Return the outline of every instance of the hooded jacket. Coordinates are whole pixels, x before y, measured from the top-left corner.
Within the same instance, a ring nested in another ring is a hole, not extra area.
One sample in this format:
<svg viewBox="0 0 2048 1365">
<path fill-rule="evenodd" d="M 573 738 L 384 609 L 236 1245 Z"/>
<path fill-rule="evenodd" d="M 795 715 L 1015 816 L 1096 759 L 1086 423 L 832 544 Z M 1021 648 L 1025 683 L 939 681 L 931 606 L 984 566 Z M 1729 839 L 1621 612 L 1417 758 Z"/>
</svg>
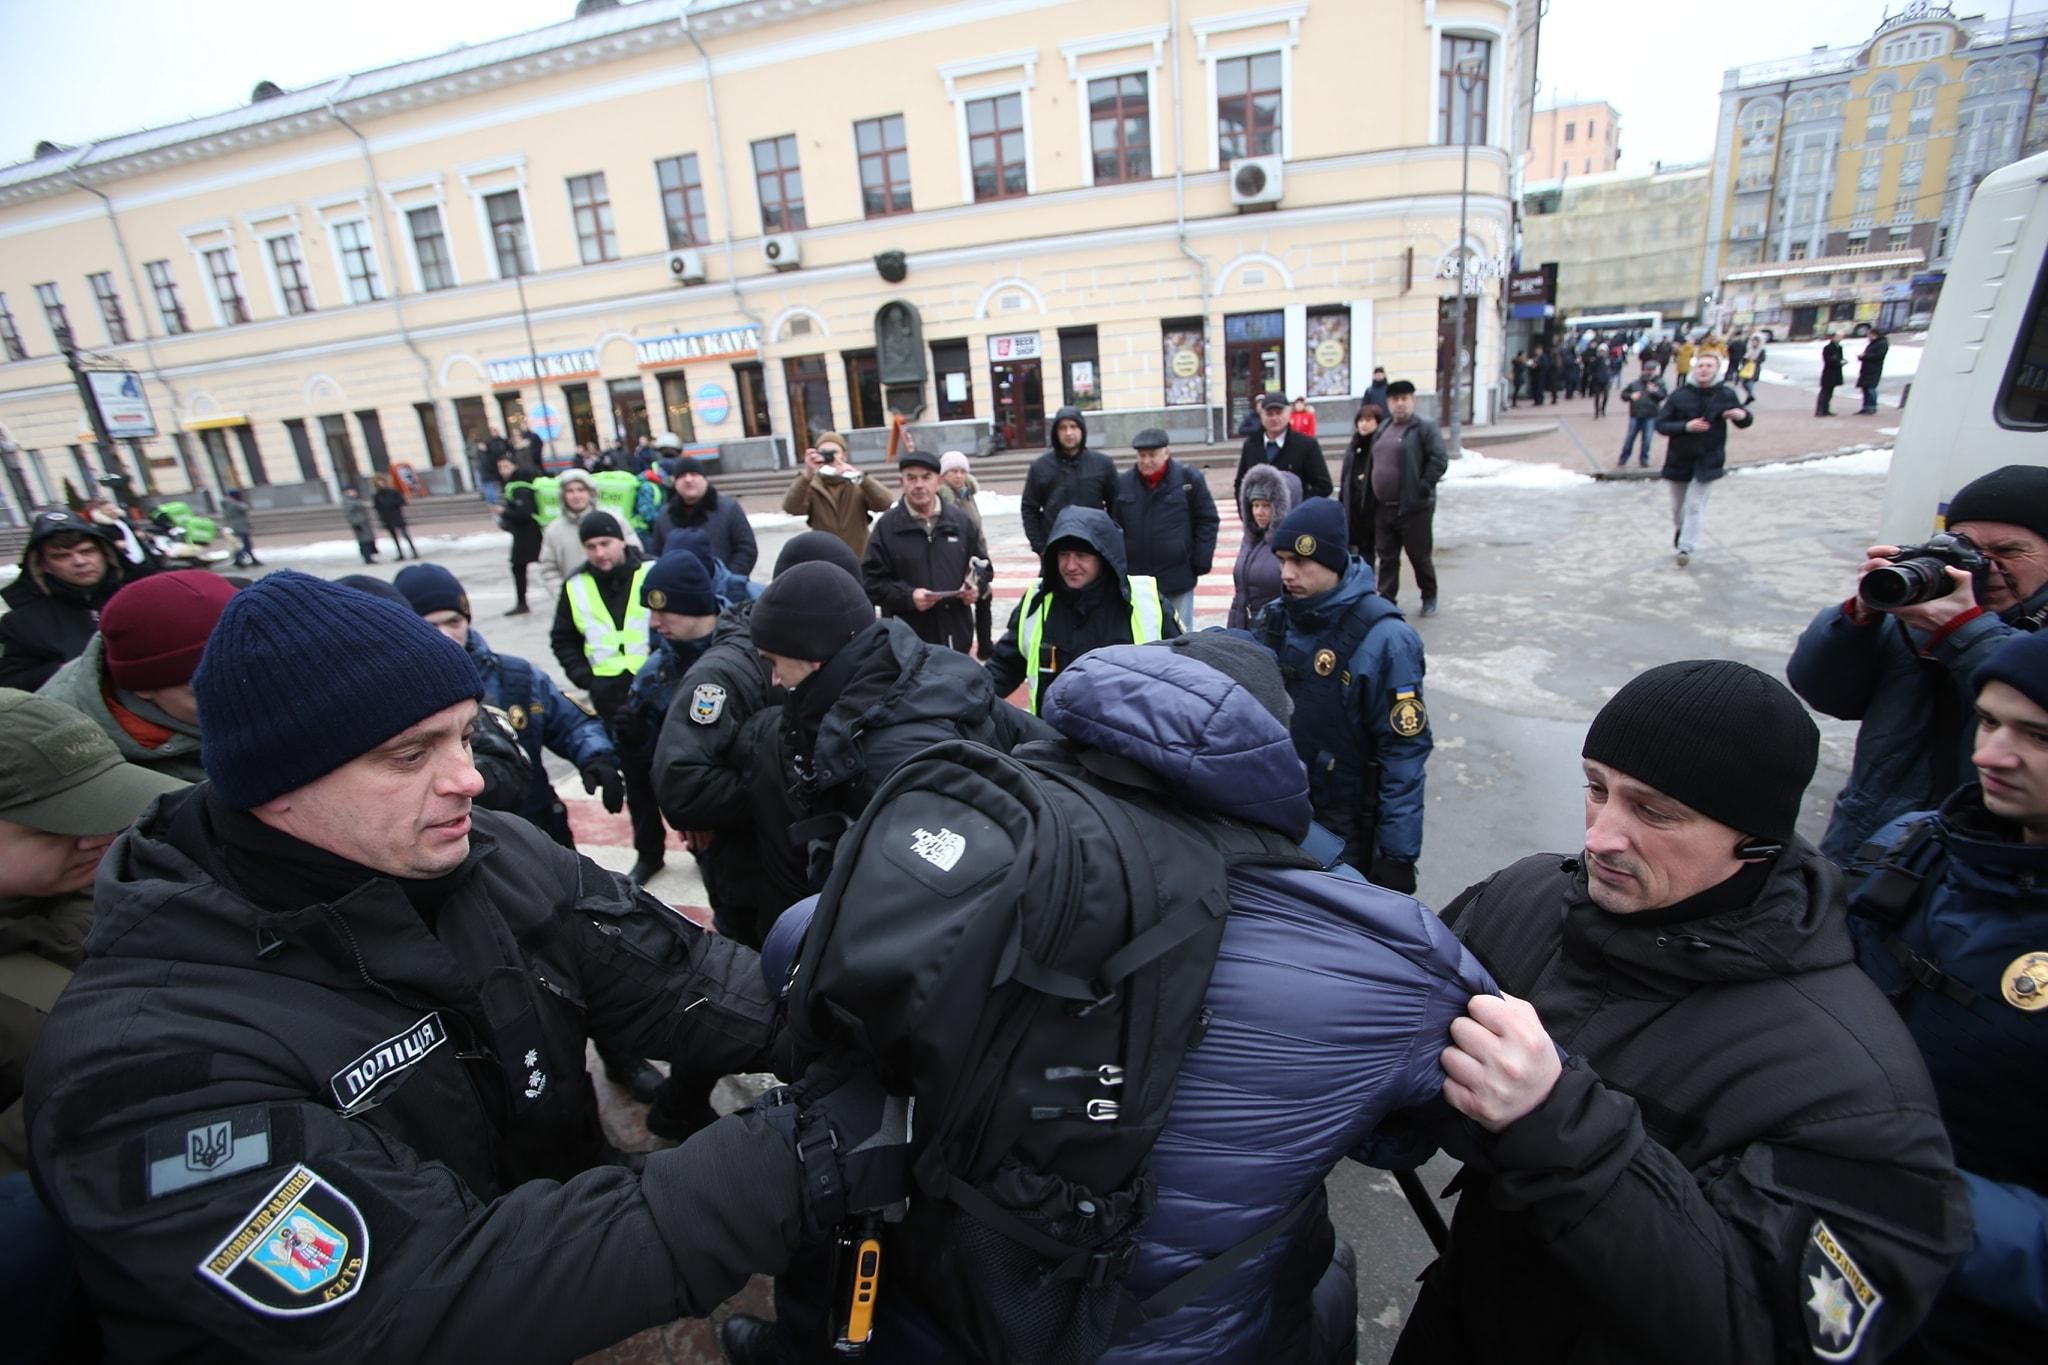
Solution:
<svg viewBox="0 0 2048 1365">
<path fill-rule="evenodd" d="M 1060 512 L 1041 557 L 1042 573 L 1039 582 L 1020 600 L 985 666 L 996 696 L 1008 697 L 1029 675 L 1029 661 L 1021 649 L 1022 628 L 1029 615 L 1037 611 L 1044 596 L 1050 594 L 1051 604 L 1040 646 L 1052 656 L 1042 662 L 1038 678 L 1039 697 L 1032 699 L 1033 712 L 1060 671 L 1092 649 L 1108 645 L 1132 643 L 1132 588 L 1123 535 L 1105 511 L 1073 507 Z M 1068 541 L 1084 544 L 1104 561 L 1104 571 L 1079 591 L 1067 589 L 1059 573 L 1057 546 Z M 1161 639 L 1171 639 L 1184 632 L 1169 606 L 1162 602 Z"/>
<path fill-rule="evenodd" d="M 1980 786 L 1972 784 L 1954 793 L 1939 810 L 1905 815 L 1877 834 L 1858 861 L 1861 872 L 1897 850 L 1910 831 L 1926 823 L 1932 854 L 1921 869 L 1921 888 L 1896 929 L 1888 929 L 1851 896 L 1849 926 L 1860 966 L 1891 999 L 1926 1062 L 1972 1210 L 1976 1235 L 1916 1342 L 1927 1359 L 1942 1362 L 2031 1362 L 2039 1353 L 2039 1330 L 2048 1320 L 2048 1148 L 2048 1102 L 2037 1085 L 2012 1085 L 2013 1078 L 2048 1075 L 2048 1019 L 2013 1006 L 2004 986 L 2019 964 L 2048 945 L 2048 846 L 2021 842 L 2019 829 L 1985 810 Z M 1926 964 L 1963 989 L 1967 1001 L 1918 964 Z"/>
<path fill-rule="evenodd" d="M 915 606 L 914 592 L 919 588 L 946 593 L 959 588 L 969 579 L 972 559 L 989 560 L 988 552 L 976 524 L 961 507 L 939 497 L 929 527 L 901 499 L 875 522 L 860 569 L 864 591 L 884 616 L 903 620 L 921 640 L 965 653 L 974 640 L 974 608 L 957 598 L 944 600 L 921 612 Z M 986 592 L 992 573 L 977 578 L 978 587 Z"/>
<path fill-rule="evenodd" d="M 563 582 L 586 562 L 580 532 L 580 518 L 565 509 L 542 529 L 538 557 L 542 582 L 549 595 L 559 595 Z M 579 481 L 591 492 L 591 510 L 598 507 L 595 483 L 584 472 L 571 470 L 558 477 L 557 489 Z"/>
<path fill-rule="evenodd" d="M 1786 667 L 1786 678 L 1800 697 L 1816 711 L 1841 719 L 1860 721 L 1849 778 L 1835 802 L 1820 849 L 1845 866 L 1866 838 L 1904 813 L 1933 808 L 1970 778 L 1975 732 L 1975 672 L 2007 640 L 2048 620 L 2048 585 L 2004 613 L 1983 613 L 1938 636 L 1916 632 L 1887 613 L 1859 625 L 1850 611 L 1854 601 L 1822 608 L 1800 637 Z"/>
<path fill-rule="evenodd" d="M 694 507 L 672 491 L 644 537 L 650 557 L 658 559 L 663 552 L 665 541 L 672 532 L 691 527 L 700 527 L 709 540 L 713 557 L 743 577 L 750 575 L 758 559 L 758 545 L 747 516 L 738 502 L 723 498 L 715 487 L 707 486 L 703 497 Z"/>
<path fill-rule="evenodd" d="M 1119 474 L 1113 518 L 1122 529 L 1131 571 L 1156 578 L 1161 592 L 1170 597 L 1188 592 L 1212 569 L 1220 522 L 1216 505 L 1201 471 L 1170 458 L 1156 487 L 1147 484 L 1135 466 Z"/>
<path fill-rule="evenodd" d="M 404 883 L 376 875 L 217 806 L 205 785 L 162 799 L 106 855 L 86 959 L 46 1026 L 27 1092 L 37 1186 L 69 1233 L 112 1358 L 128 1361 L 287 1357 L 301 1361 L 573 1359 L 677 1315 L 706 1313 L 757 1272 L 778 1273 L 800 1237 L 799 1167 L 787 1144 L 753 1115 L 725 1119 L 681 1148 L 629 1160 L 607 1147 L 584 1069 L 588 1036 L 625 1054 L 740 1071 L 763 1064 L 773 1015 L 754 954 L 695 926 L 513 816 L 476 810 L 469 857 L 444 879 Z M 301 1235 L 290 1247 L 266 1230 L 289 1225 Z"/>
<path fill-rule="evenodd" d="M 1529 1114 L 1484 1140 L 1465 1170 L 1448 1252 L 1432 1266 L 1395 1358 L 1448 1362 L 1704 1362 L 1881 1361 L 1913 1332 L 1969 1238 L 1969 1216 L 1925 1070 L 1905 1028 L 1854 965 L 1834 865 L 1795 838 L 1745 903 L 1672 924 L 1650 914 L 1610 915 L 1589 898 L 1583 866 L 1556 854 L 1529 857 L 1460 895 L 1443 918 L 1509 994 L 1529 1000 L 1568 1061 L 1551 1094 Z"/>
<path fill-rule="evenodd" d="M 807 528 L 838 536 L 858 557 L 866 553 L 872 517 L 890 508 L 895 498 L 873 471 L 854 470 L 855 478 L 850 479 L 820 471 L 809 475 L 800 472 L 786 489 L 781 510 L 789 515 L 806 517 Z"/>
<path fill-rule="evenodd" d="M 1063 406 L 1048 425 L 1048 450 L 1031 463 L 1022 491 L 1020 511 L 1024 530 L 1034 554 L 1043 554 L 1052 526 L 1061 511 L 1069 506 L 1108 510 L 1115 506 L 1117 495 L 1117 469 L 1109 457 L 1086 446 L 1086 421 L 1079 408 Z M 1062 452 L 1056 443 L 1059 422 L 1071 419 L 1082 427 L 1083 444 L 1072 456 Z"/>
<path fill-rule="evenodd" d="M 115 690 L 105 671 L 104 637 L 95 632 L 81 655 L 62 666 L 39 690 L 39 695 L 64 704 L 86 715 L 113 741 L 125 761 L 192 783 L 205 777 L 200 755 L 200 739 L 195 726 L 188 735 L 182 723 L 148 706 L 140 698 L 130 697 L 127 703 L 109 699 Z M 138 741 L 113 713 L 117 705 L 169 734 L 159 746 L 149 747 Z"/>
<path fill-rule="evenodd" d="M 79 656 L 96 633 L 99 610 L 128 578 L 112 540 L 103 528 L 72 515 L 38 516 L 21 558 L 19 576 L 0 591 L 8 610 L 0 619 L 0 685 L 34 692 L 50 679 L 64 662 Z M 95 537 L 103 548 L 109 569 L 97 585 L 82 590 L 46 574 L 38 562 L 41 543 L 57 535 L 83 533 Z"/>
<path fill-rule="evenodd" d="M 1243 536 L 1233 570 L 1234 595 L 1226 623 L 1230 629 L 1249 629 L 1269 605 L 1283 595 L 1279 562 L 1272 549 L 1271 532 L 1301 501 L 1300 479 L 1288 471 L 1262 465 L 1248 471 L 1237 493 Z M 1262 530 L 1252 517 L 1251 502 L 1264 499 L 1273 505 L 1268 527 Z"/>
</svg>

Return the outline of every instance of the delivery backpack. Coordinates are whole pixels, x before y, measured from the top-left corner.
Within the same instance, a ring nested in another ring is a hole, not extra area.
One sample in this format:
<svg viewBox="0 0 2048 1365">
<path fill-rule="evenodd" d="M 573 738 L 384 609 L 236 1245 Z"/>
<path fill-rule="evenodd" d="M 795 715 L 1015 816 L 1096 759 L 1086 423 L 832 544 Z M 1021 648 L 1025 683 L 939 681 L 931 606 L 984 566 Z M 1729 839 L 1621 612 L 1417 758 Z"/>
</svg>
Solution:
<svg viewBox="0 0 2048 1365">
<path fill-rule="evenodd" d="M 1134 1325 L 1190 1303 L 1289 1228 L 1306 1203 L 1140 1304 L 1119 1282 L 1136 1258 L 1136 1231 L 1155 1203 L 1147 1159 L 1168 1115 L 1184 1050 L 1198 1044 L 1207 1019 L 1203 1004 L 1228 909 L 1226 878 L 1231 865 L 1320 866 L 1280 833 L 1179 808 L 1156 776 L 1117 756 L 1040 741 L 1009 754 L 959 739 L 932 746 L 891 774 L 839 846 L 787 990 L 790 1026 L 800 1046 L 816 1055 L 852 1049 L 892 1092 L 911 1097 L 911 1152 L 918 1191 L 904 1220 L 885 1231 L 880 1303 L 902 1294 L 981 1361 L 1062 1365 L 1092 1361 Z"/>
</svg>

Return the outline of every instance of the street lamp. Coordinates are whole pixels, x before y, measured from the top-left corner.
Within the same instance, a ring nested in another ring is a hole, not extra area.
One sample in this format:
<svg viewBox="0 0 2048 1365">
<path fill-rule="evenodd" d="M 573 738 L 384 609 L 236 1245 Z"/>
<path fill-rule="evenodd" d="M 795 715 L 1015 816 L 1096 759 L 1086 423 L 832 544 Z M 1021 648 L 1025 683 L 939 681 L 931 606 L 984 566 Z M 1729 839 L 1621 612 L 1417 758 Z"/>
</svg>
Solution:
<svg viewBox="0 0 2048 1365">
<path fill-rule="evenodd" d="M 1457 289 L 1454 305 L 1454 344 L 1450 385 L 1450 409 L 1448 417 L 1448 448 L 1454 457 L 1461 455 L 1463 404 L 1460 398 L 1466 342 L 1465 326 L 1468 267 L 1466 248 L 1469 184 L 1471 106 L 1473 93 L 1484 73 L 1484 60 L 1477 57 L 1464 57 L 1454 65 L 1457 82 L 1464 98 L 1460 106 L 1461 178 L 1459 227 L 1456 247 Z"/>
<path fill-rule="evenodd" d="M 523 282 L 525 272 L 524 251 L 518 229 L 509 224 L 500 224 L 495 229 L 501 271 L 509 253 L 518 294 L 519 304 L 536 386 L 537 406 L 545 407 L 545 394 Z M 552 460 L 552 438 L 543 430 L 545 459 Z M 534 429 L 529 419 L 529 431 Z"/>
</svg>

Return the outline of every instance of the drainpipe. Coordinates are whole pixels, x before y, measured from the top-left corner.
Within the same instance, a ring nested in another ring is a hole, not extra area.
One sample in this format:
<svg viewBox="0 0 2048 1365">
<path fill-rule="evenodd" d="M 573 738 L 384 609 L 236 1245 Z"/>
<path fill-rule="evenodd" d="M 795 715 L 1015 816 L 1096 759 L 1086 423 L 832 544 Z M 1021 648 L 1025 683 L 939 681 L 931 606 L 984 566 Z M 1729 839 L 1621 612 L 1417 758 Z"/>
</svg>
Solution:
<svg viewBox="0 0 2048 1365">
<path fill-rule="evenodd" d="M 183 430 L 181 412 L 183 401 L 176 388 L 164 374 L 155 355 L 153 344 L 153 331 L 142 291 L 124 235 L 109 196 L 85 182 L 77 168 L 91 153 L 94 148 L 88 147 L 87 151 L 73 162 L 69 174 L 74 185 L 100 199 L 111 229 L 142 327 L 142 341 L 148 370 L 152 378 L 170 394 L 172 406 L 173 443 L 188 474 L 207 465 L 196 459 L 186 463 L 187 452 L 176 439 L 187 434 Z M 139 456 L 144 466 L 137 471 L 146 485 L 150 482 L 146 470 L 147 456 Z M 216 489 L 206 490 L 195 487 L 195 491 L 207 491 L 218 503 L 222 490 Z"/>
<path fill-rule="evenodd" d="M 1177 244 L 1182 254 L 1193 262 L 1199 272 L 1204 343 L 1205 407 L 1211 406 L 1206 402 L 1208 365 L 1210 361 L 1207 329 L 1211 293 L 1210 268 L 1206 258 L 1192 248 L 1188 238 L 1185 208 L 1184 123 L 1182 108 L 1179 0 L 1169 0 L 1171 57 L 1171 83 L 1174 135 L 1174 176 Z M 1228 411 L 1226 395 L 1224 417 L 1227 425 Z M 1212 441 L 1218 436 L 1212 428 L 1210 434 Z"/>
<path fill-rule="evenodd" d="M 687 11 L 679 20 L 682 34 L 697 52 L 703 69 L 703 81 L 724 230 L 724 252 L 727 270 L 727 280 L 735 309 L 756 331 L 760 348 L 757 352 L 762 364 L 763 398 L 771 407 L 770 428 L 775 424 L 773 410 L 775 389 L 768 382 L 765 361 L 769 341 L 764 321 L 749 308 L 741 291 L 736 262 L 732 202 L 715 95 L 711 59 L 694 31 Z M 792 467 L 796 462 L 800 434 L 791 432 L 790 459 L 786 462 L 778 454 L 777 467 Z"/>
<path fill-rule="evenodd" d="M 343 78 L 325 98 L 328 115 L 355 137 L 365 170 L 365 206 L 371 215 L 390 281 L 390 301 L 397 329 L 403 343 L 417 361 L 421 370 L 424 394 L 429 404 L 437 431 L 441 431 L 432 365 L 411 336 L 404 317 L 399 285 L 398 258 L 393 249 L 386 210 L 381 201 L 377 174 L 366 136 L 341 114 L 337 103 L 353 78 L 353 74 Z M 463 486 L 461 471 L 465 468 L 466 458 L 450 457 L 448 467 L 458 492 Z M 330 491 L 338 504 L 342 499 L 338 470 L 332 473 Z M 458 457 L 462 451 L 458 440 Z"/>
</svg>

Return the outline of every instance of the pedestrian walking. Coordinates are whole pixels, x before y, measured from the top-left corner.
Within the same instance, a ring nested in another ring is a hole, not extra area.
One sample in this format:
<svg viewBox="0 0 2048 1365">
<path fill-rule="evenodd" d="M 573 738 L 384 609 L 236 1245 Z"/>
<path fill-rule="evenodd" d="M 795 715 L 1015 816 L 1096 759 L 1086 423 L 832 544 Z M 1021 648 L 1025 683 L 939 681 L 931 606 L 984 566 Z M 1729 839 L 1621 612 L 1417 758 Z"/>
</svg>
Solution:
<svg viewBox="0 0 2048 1365">
<path fill-rule="evenodd" d="M 1595 419 L 1604 418 L 1611 383 L 1608 358 L 1604 348 L 1595 347 L 1589 350 L 1585 365 L 1584 381 L 1587 393 L 1593 398 L 1593 415 Z"/>
<path fill-rule="evenodd" d="M 1756 332 L 1750 336 L 1745 359 L 1741 372 L 1745 403 L 1753 406 L 1756 385 L 1761 379 L 1767 354 L 1767 344 L 1763 332 Z"/>
<path fill-rule="evenodd" d="M 1821 353 L 1821 370 L 1815 416 L 1833 416 L 1831 405 L 1834 392 L 1844 382 L 1845 374 L 1843 350 L 1838 333 L 1830 332 Z"/>
<path fill-rule="evenodd" d="M 419 558 L 419 552 L 410 535 L 405 516 L 405 496 L 390 475 L 379 475 L 377 479 L 373 503 L 379 519 L 392 539 L 396 558 L 402 561 L 408 557 L 405 551 L 409 549 L 413 559 Z"/>
<path fill-rule="evenodd" d="M 1629 428 L 1625 437 L 1617 467 L 1625 468 L 1640 437 L 1639 464 L 1646 469 L 1649 465 L 1656 419 L 1668 394 L 1658 377 L 1658 369 L 1654 360 L 1646 356 L 1642 362 L 1640 376 L 1621 391 L 1621 399 L 1628 407 Z"/>
<path fill-rule="evenodd" d="M 498 520 L 500 527 L 511 533 L 510 564 L 515 590 L 515 605 L 504 614 L 513 616 L 528 614 L 528 567 L 539 559 L 543 541 L 543 530 L 539 516 L 535 484 L 542 476 L 537 467 L 519 467 L 508 453 L 498 459 L 497 465 L 504 496 Z"/>
<path fill-rule="evenodd" d="M 1414 383 L 1402 379 L 1389 386 L 1390 420 L 1372 436 L 1368 475 L 1363 481 L 1364 511 L 1369 512 L 1378 592 L 1389 601 L 1398 600 L 1402 554 L 1406 553 L 1422 597 L 1421 616 L 1436 616 L 1438 609 L 1438 582 L 1433 562 L 1433 524 L 1437 486 L 1447 469 L 1448 457 L 1438 424 L 1417 414 Z"/>
<path fill-rule="evenodd" d="M 1719 352 L 1702 348 L 1694 354 L 1690 381 L 1667 397 L 1656 423 L 1657 430 L 1669 438 L 1662 476 L 1671 488 L 1676 565 L 1686 567 L 1703 533 L 1704 513 L 1713 482 L 1724 476 L 1728 425 L 1746 429 L 1754 421 L 1733 388 L 1718 381 L 1723 358 Z"/>
<path fill-rule="evenodd" d="M 255 556 L 245 489 L 229 489 L 227 493 L 222 515 L 231 533 L 236 537 L 237 546 L 231 562 L 234 567 L 261 566 L 261 561 Z"/>
<path fill-rule="evenodd" d="M 1135 465 L 1119 475 L 1114 517 L 1123 530 L 1130 575 L 1152 577 L 1184 629 L 1194 630 L 1195 586 L 1211 570 L 1221 519 L 1202 472 L 1173 459 L 1166 431 L 1148 427 L 1133 438 Z"/>
<path fill-rule="evenodd" d="M 358 547 L 360 557 L 365 564 L 376 562 L 379 551 L 374 530 L 371 507 L 363 500 L 360 489 L 352 484 L 344 488 L 343 510 Z"/>
<path fill-rule="evenodd" d="M 1859 357 L 1859 371 L 1856 383 L 1862 394 L 1862 406 L 1858 415 L 1869 415 L 1878 412 L 1878 388 L 1881 381 L 1889 346 L 1888 339 L 1882 331 L 1873 329 Z"/>
</svg>

